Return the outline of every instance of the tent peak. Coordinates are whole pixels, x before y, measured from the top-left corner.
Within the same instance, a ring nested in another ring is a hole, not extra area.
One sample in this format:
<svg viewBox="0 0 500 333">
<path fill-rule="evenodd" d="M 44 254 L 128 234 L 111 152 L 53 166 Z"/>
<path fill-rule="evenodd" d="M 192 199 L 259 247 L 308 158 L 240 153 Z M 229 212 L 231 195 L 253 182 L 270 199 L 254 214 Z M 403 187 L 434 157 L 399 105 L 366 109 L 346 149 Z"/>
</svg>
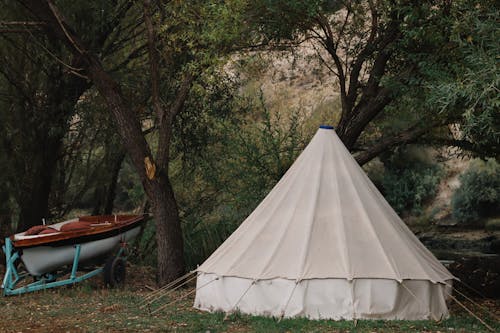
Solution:
<svg viewBox="0 0 500 333">
<path fill-rule="evenodd" d="M 320 125 L 319 128 L 322 129 L 334 130 L 334 127 L 329 125 Z"/>
</svg>

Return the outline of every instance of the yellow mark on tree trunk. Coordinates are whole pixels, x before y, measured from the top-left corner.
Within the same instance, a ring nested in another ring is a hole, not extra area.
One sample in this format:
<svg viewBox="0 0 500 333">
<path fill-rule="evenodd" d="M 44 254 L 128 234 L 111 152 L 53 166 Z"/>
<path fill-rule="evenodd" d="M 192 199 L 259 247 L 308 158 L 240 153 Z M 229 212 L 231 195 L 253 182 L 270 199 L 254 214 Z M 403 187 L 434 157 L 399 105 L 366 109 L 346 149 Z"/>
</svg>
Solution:
<svg viewBox="0 0 500 333">
<path fill-rule="evenodd" d="M 156 167 L 154 163 L 149 157 L 148 155 L 147 157 L 145 157 L 144 161 L 146 173 L 147 178 L 150 180 L 152 180 L 155 176 L 156 171 Z"/>
</svg>

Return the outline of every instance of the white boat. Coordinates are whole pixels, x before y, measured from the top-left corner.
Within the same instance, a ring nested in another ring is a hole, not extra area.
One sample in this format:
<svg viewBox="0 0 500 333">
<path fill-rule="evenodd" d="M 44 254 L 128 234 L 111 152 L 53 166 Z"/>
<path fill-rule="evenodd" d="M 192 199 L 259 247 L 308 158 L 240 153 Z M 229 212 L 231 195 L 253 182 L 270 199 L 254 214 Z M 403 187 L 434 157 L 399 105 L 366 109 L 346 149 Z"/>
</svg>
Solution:
<svg viewBox="0 0 500 333">
<path fill-rule="evenodd" d="M 117 250 L 121 243 L 129 241 L 138 235 L 140 231 L 140 226 L 144 219 L 143 215 L 108 215 L 104 216 L 87 216 L 62 222 L 47 226 L 38 226 L 21 233 L 10 236 L 13 247 L 17 250 L 24 265 L 29 274 L 33 276 L 40 276 L 47 273 L 51 273 L 67 265 L 71 265 L 75 257 L 76 245 L 80 245 L 79 262 L 83 262 L 108 255 Z"/>
</svg>

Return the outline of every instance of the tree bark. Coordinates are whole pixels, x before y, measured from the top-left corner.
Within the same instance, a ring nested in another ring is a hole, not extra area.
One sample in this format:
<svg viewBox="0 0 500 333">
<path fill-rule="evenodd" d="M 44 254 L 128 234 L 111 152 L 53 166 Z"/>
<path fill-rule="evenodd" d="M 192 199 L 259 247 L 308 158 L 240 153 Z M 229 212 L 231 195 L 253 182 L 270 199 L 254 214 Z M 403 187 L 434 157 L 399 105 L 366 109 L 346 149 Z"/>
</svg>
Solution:
<svg viewBox="0 0 500 333">
<path fill-rule="evenodd" d="M 374 96 L 365 96 L 355 107 L 351 117 L 346 117 L 346 122 L 342 125 L 342 130 L 339 135 L 345 146 L 351 151 L 354 147 L 356 142 L 370 122 L 392 101 L 388 91 L 384 89 L 380 89 Z"/>
<path fill-rule="evenodd" d="M 156 181 L 146 186 L 146 191 L 152 203 L 152 208 L 155 220 L 157 221 L 156 225 L 157 259 L 157 280 L 162 284 L 173 280 L 183 275 L 185 266 L 183 252 L 183 241 L 180 221 L 177 204 L 172 187 L 168 179 L 165 175 L 159 175 Z"/>
</svg>

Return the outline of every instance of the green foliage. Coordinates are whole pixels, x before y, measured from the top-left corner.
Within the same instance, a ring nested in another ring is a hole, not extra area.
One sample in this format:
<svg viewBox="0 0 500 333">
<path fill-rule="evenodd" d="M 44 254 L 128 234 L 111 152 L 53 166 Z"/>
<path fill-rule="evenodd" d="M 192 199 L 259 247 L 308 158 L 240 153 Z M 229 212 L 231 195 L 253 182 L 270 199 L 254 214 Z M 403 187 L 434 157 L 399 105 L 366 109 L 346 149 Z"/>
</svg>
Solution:
<svg viewBox="0 0 500 333">
<path fill-rule="evenodd" d="M 382 81 L 383 86 L 391 90 L 393 100 L 375 120 L 371 125 L 372 132 L 381 133 L 385 136 L 401 132 L 409 128 L 426 128 L 430 129 L 444 125 L 456 118 L 452 111 L 439 113 L 436 107 L 437 103 L 431 99 L 435 91 L 431 85 L 447 78 L 454 72 L 458 61 L 457 52 L 449 42 L 450 34 L 450 26 L 455 21 L 450 12 L 450 4 L 442 3 L 438 5 L 434 3 L 425 1 L 416 5 L 400 2 L 395 5 L 402 21 L 400 29 L 400 37 L 392 48 L 393 56 L 388 65 L 387 72 Z"/>
<path fill-rule="evenodd" d="M 201 107 L 207 112 L 186 113 L 186 118 L 179 120 L 189 123 L 181 128 L 193 130 L 178 132 L 182 140 L 176 141 L 176 149 L 183 148 L 176 154 L 177 158 L 171 167 L 172 181 L 179 205 L 184 234 L 186 263 L 190 269 L 199 264 L 219 246 L 252 211 L 288 169 L 304 146 L 304 136 L 301 123 L 297 112 L 293 112 L 289 115 L 271 114 L 262 97 L 258 105 L 250 104 L 248 100 L 235 98 L 231 103 L 233 111 L 232 118 L 225 117 L 224 113 L 209 111 L 211 107 Z M 203 98 L 197 100 L 194 106 L 213 105 L 208 101 L 203 102 Z M 250 119 L 248 115 L 249 107 L 255 110 Z M 210 94 L 204 97 L 218 96 Z"/>
<path fill-rule="evenodd" d="M 143 266 L 156 267 L 157 263 L 156 248 L 156 236 L 154 220 L 149 218 L 143 226 L 143 228 L 138 236 L 132 243 L 130 247 L 130 252 L 128 256 L 128 260 L 138 265 Z"/>
<path fill-rule="evenodd" d="M 331 13 L 339 6 L 333 2 L 321 0 L 307 1 L 296 0 L 288 1 L 262 0 L 253 2 L 248 8 L 247 14 L 250 21 L 257 25 L 259 31 L 263 33 L 265 39 L 272 40 L 293 39 L 299 37 L 306 28 L 314 24 L 314 18 L 323 8 L 327 8 Z"/>
<path fill-rule="evenodd" d="M 486 161 L 478 160 L 474 160 L 469 167 L 460 177 L 461 186 L 454 192 L 452 199 L 452 213 L 454 218 L 461 223 L 470 223 L 476 222 L 485 217 L 492 216 L 500 214 L 500 164 L 492 159 Z"/>
<path fill-rule="evenodd" d="M 399 214 L 406 213 L 421 214 L 423 206 L 427 201 L 435 196 L 436 190 L 442 175 L 441 168 L 434 164 L 430 163 L 421 157 L 407 150 L 401 149 L 383 159 L 385 167 L 385 171 L 381 181 L 384 197 Z"/>
<path fill-rule="evenodd" d="M 118 211 L 131 211 L 136 209 L 142 205 L 145 199 L 144 189 L 141 184 L 139 177 L 128 159 L 126 159 L 123 164 L 119 174 L 114 208 Z"/>
<path fill-rule="evenodd" d="M 302 139 L 298 121 L 292 117 L 289 125 L 283 126 L 277 118 L 272 119 L 268 112 L 264 110 L 263 115 L 264 119 L 262 123 L 243 127 L 227 128 L 226 138 L 223 142 L 225 146 L 217 145 L 217 153 L 213 157 L 199 162 L 200 166 L 199 174 L 203 185 L 199 194 L 200 200 L 195 200 L 190 204 L 183 201 L 185 232 L 187 261 L 193 266 L 201 262 L 218 247 L 252 211 L 287 170 L 303 147 Z M 191 204 L 205 202 L 205 211 L 200 211 Z M 212 192 L 211 200 L 205 197 Z M 202 215 L 195 216 L 196 212 Z"/>
<path fill-rule="evenodd" d="M 447 62 L 454 64 L 448 73 L 429 82 L 430 91 L 429 102 L 435 105 L 441 113 L 451 113 L 455 114 L 456 121 L 461 124 L 461 139 L 469 141 L 473 144 L 473 149 L 478 155 L 495 157 L 500 151 L 500 96 L 499 92 L 500 76 L 500 67 L 498 62 L 500 31 L 498 24 L 500 17 L 500 9 L 497 1 L 487 1 L 481 2 L 465 0 L 457 2 L 453 9 L 454 21 L 450 23 L 451 35 Z"/>
</svg>

